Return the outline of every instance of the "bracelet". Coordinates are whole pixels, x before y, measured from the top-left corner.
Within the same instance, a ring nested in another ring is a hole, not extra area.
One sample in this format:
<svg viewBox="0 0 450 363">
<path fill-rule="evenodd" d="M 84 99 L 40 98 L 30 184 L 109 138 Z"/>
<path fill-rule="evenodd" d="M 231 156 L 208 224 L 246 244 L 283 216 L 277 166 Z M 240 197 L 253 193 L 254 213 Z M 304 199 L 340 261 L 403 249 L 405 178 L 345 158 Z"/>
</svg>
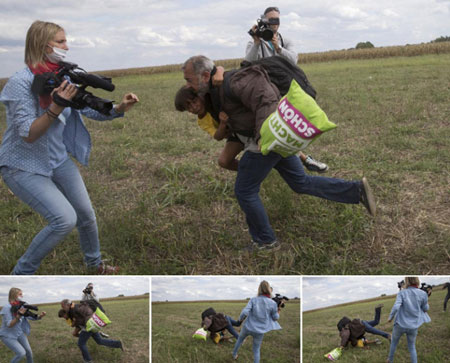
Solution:
<svg viewBox="0 0 450 363">
<path fill-rule="evenodd" d="M 59 115 L 55 113 L 49 109 L 46 110 L 47 115 L 51 118 L 55 118 L 54 119 L 58 118 Z"/>
</svg>

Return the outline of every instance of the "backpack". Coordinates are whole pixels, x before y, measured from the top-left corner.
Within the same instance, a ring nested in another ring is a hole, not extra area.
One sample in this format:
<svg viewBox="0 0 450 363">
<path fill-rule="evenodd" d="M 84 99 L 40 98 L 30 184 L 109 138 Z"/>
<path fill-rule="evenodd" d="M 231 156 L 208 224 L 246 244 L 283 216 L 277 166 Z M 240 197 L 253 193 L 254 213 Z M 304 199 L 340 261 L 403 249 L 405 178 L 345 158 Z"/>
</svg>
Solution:
<svg viewBox="0 0 450 363">
<path fill-rule="evenodd" d="M 89 299 L 91 300 L 86 300 L 80 301 L 80 304 L 85 304 L 89 306 L 92 310 L 94 312 L 99 308 L 104 314 L 105 312 L 105 311 L 101 304 L 95 300 L 93 299 Z"/>
<path fill-rule="evenodd" d="M 265 58 L 250 62 L 244 60 L 241 64 L 241 69 L 247 67 L 255 65 L 260 65 L 268 73 L 270 80 L 278 89 L 281 95 L 284 96 L 289 90 L 292 79 L 295 79 L 302 89 L 310 96 L 314 99 L 316 98 L 316 91 L 310 83 L 302 69 L 296 65 L 294 65 L 284 58 L 277 56 L 274 56 Z M 230 82 L 231 77 L 237 72 L 239 72 L 239 69 L 225 73 L 223 83 L 224 94 L 227 98 L 238 101 L 238 100 L 231 89 Z"/>
</svg>

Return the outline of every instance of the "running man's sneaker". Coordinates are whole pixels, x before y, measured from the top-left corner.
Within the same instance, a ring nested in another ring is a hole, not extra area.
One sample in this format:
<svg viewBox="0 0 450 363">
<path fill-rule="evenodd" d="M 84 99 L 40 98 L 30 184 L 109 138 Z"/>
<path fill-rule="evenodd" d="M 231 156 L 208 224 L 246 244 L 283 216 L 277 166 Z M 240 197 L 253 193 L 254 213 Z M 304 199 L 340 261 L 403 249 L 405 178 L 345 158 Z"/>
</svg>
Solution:
<svg viewBox="0 0 450 363">
<path fill-rule="evenodd" d="M 361 182 L 360 189 L 360 202 L 363 203 L 366 208 L 371 215 L 374 216 L 376 215 L 376 205 L 374 197 L 370 187 L 366 178 L 367 177 L 363 177 Z"/>
<path fill-rule="evenodd" d="M 307 157 L 305 161 L 303 161 L 303 163 L 308 170 L 311 171 L 315 172 L 322 173 L 326 172 L 328 169 L 329 168 L 327 164 L 321 162 L 316 160 L 309 155 L 307 155 Z"/>
<path fill-rule="evenodd" d="M 101 331 L 99 333 L 101 337 L 105 338 L 109 338 L 109 335 Z"/>
<path fill-rule="evenodd" d="M 120 344 L 119 348 L 123 351 L 124 351 L 123 343 L 121 339 L 119 340 Z"/>
<path fill-rule="evenodd" d="M 262 251 L 265 250 L 276 250 L 280 247 L 280 243 L 276 240 L 273 241 L 268 243 L 262 243 L 254 242 L 253 240 L 253 248 L 256 250 Z"/>
</svg>

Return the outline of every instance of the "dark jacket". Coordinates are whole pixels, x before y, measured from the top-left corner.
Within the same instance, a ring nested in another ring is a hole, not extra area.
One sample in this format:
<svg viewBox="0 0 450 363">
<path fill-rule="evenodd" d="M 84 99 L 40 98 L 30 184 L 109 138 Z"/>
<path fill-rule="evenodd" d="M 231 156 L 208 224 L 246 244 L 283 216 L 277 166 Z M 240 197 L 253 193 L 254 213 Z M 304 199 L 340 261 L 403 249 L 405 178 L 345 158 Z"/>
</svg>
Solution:
<svg viewBox="0 0 450 363">
<path fill-rule="evenodd" d="M 356 346 L 358 340 L 364 336 L 365 332 L 365 327 L 362 323 L 360 319 L 353 319 L 347 323 L 342 327 L 340 331 L 341 343 L 340 345 L 346 347 L 349 341 L 351 342 L 352 346 Z M 339 330 L 339 323 L 338 328 Z"/>
<path fill-rule="evenodd" d="M 206 330 L 210 331 L 212 333 L 220 332 L 226 328 L 228 324 L 228 322 L 224 314 L 220 313 L 216 313 L 216 314 L 205 316 L 202 322 L 202 326 L 204 326 Z"/>
<path fill-rule="evenodd" d="M 73 308 L 70 308 L 69 313 L 69 317 L 71 317 L 74 322 L 74 326 L 81 328 L 85 327 L 86 325 L 87 320 L 89 320 L 92 316 L 94 312 L 92 308 L 87 304 L 85 302 L 81 302 L 83 303 L 73 305 Z"/>
<path fill-rule="evenodd" d="M 263 123 L 269 115 L 275 111 L 280 99 L 280 94 L 277 87 L 271 83 L 268 74 L 262 66 L 258 65 L 254 65 L 237 70 L 233 72 L 229 79 L 229 85 L 232 92 L 233 98 L 226 94 L 223 85 L 218 88 L 218 94 L 221 109 L 228 115 L 229 119 L 227 125 L 230 131 L 246 136 L 254 136 L 258 140 L 260 137 L 260 130 Z M 211 92 L 213 100 L 216 96 Z M 225 72 L 224 77 L 225 78 L 228 72 Z"/>
</svg>

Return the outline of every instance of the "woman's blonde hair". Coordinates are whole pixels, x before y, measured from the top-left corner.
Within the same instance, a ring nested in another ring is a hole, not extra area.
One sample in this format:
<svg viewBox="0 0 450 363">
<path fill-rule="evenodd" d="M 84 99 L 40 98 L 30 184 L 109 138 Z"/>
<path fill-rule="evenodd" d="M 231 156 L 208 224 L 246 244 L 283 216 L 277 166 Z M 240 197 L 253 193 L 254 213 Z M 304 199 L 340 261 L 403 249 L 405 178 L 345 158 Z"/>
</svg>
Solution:
<svg viewBox="0 0 450 363">
<path fill-rule="evenodd" d="M 413 285 L 418 286 L 420 285 L 420 281 L 418 277 L 405 277 L 405 288 L 406 288 Z"/>
<path fill-rule="evenodd" d="M 22 292 L 22 290 L 18 288 L 12 287 L 9 292 L 9 297 L 8 295 L 9 302 L 17 300 L 18 295 Z"/>
<path fill-rule="evenodd" d="M 272 291 L 272 290 L 268 282 L 264 280 L 264 281 L 261 282 L 258 288 L 258 296 L 263 295 L 271 295 Z"/>
<path fill-rule="evenodd" d="M 38 21 L 33 22 L 28 30 L 26 38 L 25 51 L 25 64 L 30 66 L 35 67 L 40 64 L 44 64 L 46 60 L 46 54 L 45 49 L 49 42 L 53 40 L 56 34 L 60 31 L 65 29 L 54 23 L 41 21 L 37 20 Z"/>
</svg>

